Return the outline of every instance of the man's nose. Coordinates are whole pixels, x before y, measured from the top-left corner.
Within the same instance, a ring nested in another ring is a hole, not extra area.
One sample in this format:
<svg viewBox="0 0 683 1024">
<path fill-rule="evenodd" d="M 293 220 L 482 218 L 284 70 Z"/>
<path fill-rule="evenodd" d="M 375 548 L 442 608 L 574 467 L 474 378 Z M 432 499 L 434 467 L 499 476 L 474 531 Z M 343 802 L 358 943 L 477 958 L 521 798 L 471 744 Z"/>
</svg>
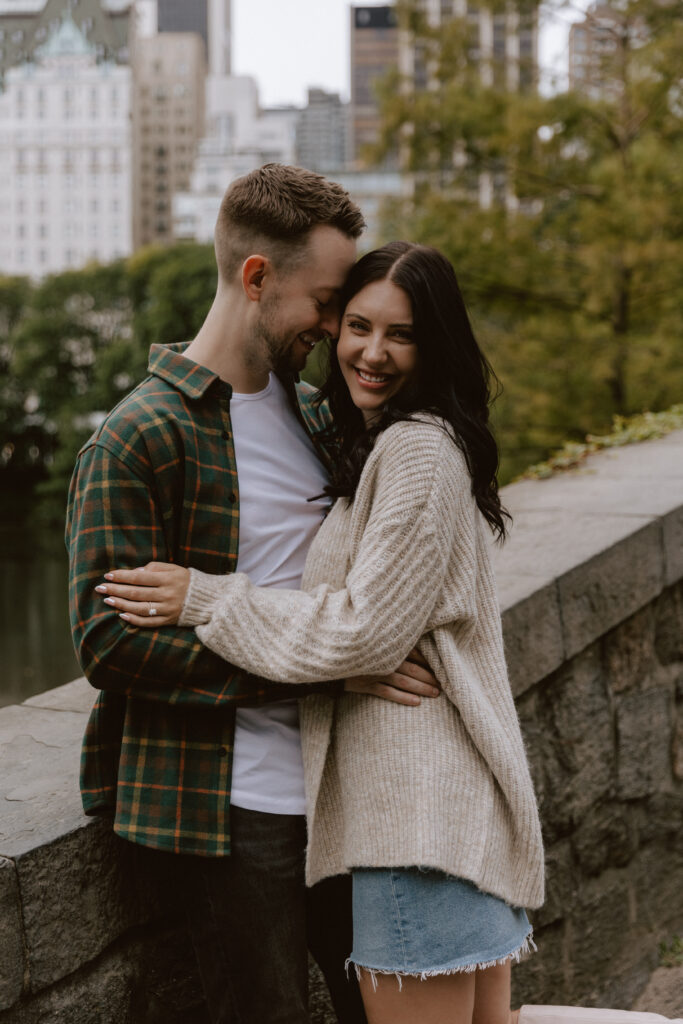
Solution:
<svg viewBox="0 0 683 1024">
<path fill-rule="evenodd" d="M 336 310 L 326 307 L 323 311 L 318 324 L 325 333 L 333 338 L 337 338 L 340 332 L 341 320 L 340 313 Z"/>
</svg>

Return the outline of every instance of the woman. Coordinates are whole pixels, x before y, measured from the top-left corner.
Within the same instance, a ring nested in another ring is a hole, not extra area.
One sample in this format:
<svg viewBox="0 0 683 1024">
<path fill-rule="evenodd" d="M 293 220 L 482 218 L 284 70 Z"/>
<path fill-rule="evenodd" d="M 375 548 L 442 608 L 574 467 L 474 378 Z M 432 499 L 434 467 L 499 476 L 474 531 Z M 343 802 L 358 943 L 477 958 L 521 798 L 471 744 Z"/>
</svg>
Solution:
<svg viewBox="0 0 683 1024">
<path fill-rule="evenodd" d="M 529 949 L 531 931 L 523 907 L 539 907 L 543 898 L 543 857 L 537 810 L 505 667 L 499 613 L 489 559 L 489 529 L 503 538 L 506 522 L 496 485 L 497 448 L 488 427 L 489 368 L 475 341 L 452 266 L 437 250 L 397 241 L 360 259 L 346 285 L 341 331 L 321 398 L 329 398 L 339 439 L 338 464 L 328 492 L 337 499 L 309 551 L 301 592 L 256 588 L 243 573 L 219 578 L 169 565 L 146 568 L 149 590 L 127 587 L 138 575 L 116 571 L 107 598 L 132 625 L 195 624 L 201 641 L 234 664 L 271 679 L 301 682 L 393 671 L 416 644 L 441 683 L 443 696 L 414 708 L 344 696 L 313 696 L 302 702 L 301 717 L 309 826 L 308 883 L 351 870 L 354 896 L 353 955 L 370 1024 L 443 1021 L 508 1024 L 510 964 Z"/>
</svg>

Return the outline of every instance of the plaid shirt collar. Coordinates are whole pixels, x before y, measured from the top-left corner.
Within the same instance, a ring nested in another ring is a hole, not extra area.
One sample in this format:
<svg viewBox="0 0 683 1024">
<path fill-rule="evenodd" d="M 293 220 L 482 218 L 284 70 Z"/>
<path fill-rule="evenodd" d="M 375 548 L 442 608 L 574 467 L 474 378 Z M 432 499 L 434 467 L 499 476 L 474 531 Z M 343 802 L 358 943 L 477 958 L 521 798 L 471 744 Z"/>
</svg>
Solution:
<svg viewBox="0 0 683 1024">
<path fill-rule="evenodd" d="M 184 353 L 189 346 L 190 342 L 170 344 L 153 344 L 150 349 L 148 372 L 176 388 L 189 398 L 195 400 L 203 397 L 212 386 L 224 396 L 230 398 L 233 392 L 232 386 L 206 367 L 185 358 Z M 291 399 L 297 404 L 294 387 L 300 380 L 298 372 L 284 376 L 277 375 Z M 306 424 L 310 430 L 312 424 Z"/>
<path fill-rule="evenodd" d="M 232 393 L 232 387 L 207 368 L 184 357 L 183 353 L 189 346 L 188 342 L 167 345 L 155 344 L 151 345 L 148 372 L 179 390 L 190 399 L 195 400 L 203 397 L 211 387 L 216 385 L 230 397 Z"/>
</svg>

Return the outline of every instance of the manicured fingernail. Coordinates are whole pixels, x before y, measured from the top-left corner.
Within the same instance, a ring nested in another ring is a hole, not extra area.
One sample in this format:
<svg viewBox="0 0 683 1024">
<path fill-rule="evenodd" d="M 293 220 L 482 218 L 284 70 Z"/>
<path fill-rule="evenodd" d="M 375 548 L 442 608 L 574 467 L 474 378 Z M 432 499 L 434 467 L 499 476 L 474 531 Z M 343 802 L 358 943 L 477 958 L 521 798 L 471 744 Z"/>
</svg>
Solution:
<svg viewBox="0 0 683 1024">
<path fill-rule="evenodd" d="M 114 578 L 114 574 L 110 572 L 111 573 L 108 573 L 104 574 L 104 578 L 109 580 L 113 580 Z"/>
<path fill-rule="evenodd" d="M 109 605 L 115 605 L 115 599 L 111 597 L 108 597 L 104 599 L 104 603 L 108 604 Z"/>
<path fill-rule="evenodd" d="M 95 588 L 97 592 L 102 593 L 107 593 L 108 589 L 106 585 L 99 585 Z"/>
<path fill-rule="evenodd" d="M 435 697 L 439 696 L 441 691 L 437 688 L 432 686 L 431 691 L 431 697 Z"/>
<path fill-rule="evenodd" d="M 125 620 L 128 620 L 130 616 L 126 613 L 119 613 L 119 617 L 120 617 Z"/>
</svg>

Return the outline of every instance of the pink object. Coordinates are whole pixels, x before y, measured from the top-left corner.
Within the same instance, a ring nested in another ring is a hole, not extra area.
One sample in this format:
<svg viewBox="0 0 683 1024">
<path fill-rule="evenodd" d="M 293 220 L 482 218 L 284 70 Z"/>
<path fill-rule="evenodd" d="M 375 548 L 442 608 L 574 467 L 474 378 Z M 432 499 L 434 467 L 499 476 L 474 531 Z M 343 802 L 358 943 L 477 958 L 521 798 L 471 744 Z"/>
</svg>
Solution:
<svg viewBox="0 0 683 1024">
<path fill-rule="evenodd" d="M 683 1024 L 683 1019 L 677 1018 L 673 1020 L 653 1013 L 596 1008 L 589 1008 L 569 1006 L 535 1005 L 526 1005 L 521 1008 L 518 1024 L 571 1024 L 575 1022 L 579 1024 L 661 1024 L 666 1021 L 670 1024 Z"/>
</svg>

